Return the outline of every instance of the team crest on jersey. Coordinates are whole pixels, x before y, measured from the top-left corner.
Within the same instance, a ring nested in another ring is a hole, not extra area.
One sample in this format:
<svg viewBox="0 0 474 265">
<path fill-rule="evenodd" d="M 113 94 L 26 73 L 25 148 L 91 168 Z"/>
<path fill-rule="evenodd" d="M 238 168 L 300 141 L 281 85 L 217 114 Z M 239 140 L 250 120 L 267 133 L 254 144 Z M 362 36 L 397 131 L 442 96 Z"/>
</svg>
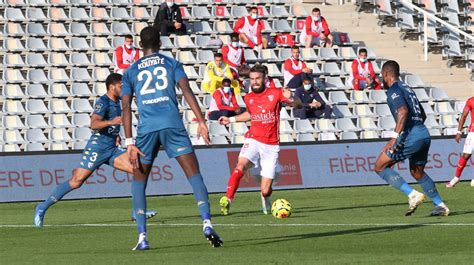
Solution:
<svg viewBox="0 0 474 265">
<path fill-rule="evenodd" d="M 271 103 L 274 99 L 274 95 L 268 95 L 268 99 Z"/>
<path fill-rule="evenodd" d="M 100 112 L 101 109 L 103 105 L 102 103 L 96 103 L 95 108 L 95 112 Z"/>
<path fill-rule="evenodd" d="M 252 99 L 250 99 L 249 102 L 251 104 L 253 104 L 254 100 Z"/>
</svg>

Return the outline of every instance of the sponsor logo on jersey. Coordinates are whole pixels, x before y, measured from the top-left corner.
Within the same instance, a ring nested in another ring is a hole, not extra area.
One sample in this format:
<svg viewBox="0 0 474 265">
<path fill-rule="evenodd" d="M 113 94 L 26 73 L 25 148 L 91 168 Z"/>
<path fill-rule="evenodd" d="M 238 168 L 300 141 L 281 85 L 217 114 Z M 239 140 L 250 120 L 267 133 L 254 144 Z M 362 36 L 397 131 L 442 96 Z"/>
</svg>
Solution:
<svg viewBox="0 0 474 265">
<path fill-rule="evenodd" d="M 274 95 L 268 95 L 268 99 L 271 103 L 274 99 Z"/>
<path fill-rule="evenodd" d="M 143 100 L 142 103 L 144 105 L 154 104 L 162 102 L 168 101 L 171 99 L 167 96 L 163 96 L 163 97 L 154 98 L 154 99 Z"/>
<path fill-rule="evenodd" d="M 258 121 L 264 124 L 271 123 L 275 122 L 276 118 L 276 116 L 274 112 L 270 112 L 266 113 L 262 109 L 262 113 L 254 114 L 251 115 L 251 120 L 254 121 Z"/>
<path fill-rule="evenodd" d="M 394 100 L 399 97 L 399 95 L 395 93 L 394 92 L 391 96 L 392 99 Z"/>
</svg>

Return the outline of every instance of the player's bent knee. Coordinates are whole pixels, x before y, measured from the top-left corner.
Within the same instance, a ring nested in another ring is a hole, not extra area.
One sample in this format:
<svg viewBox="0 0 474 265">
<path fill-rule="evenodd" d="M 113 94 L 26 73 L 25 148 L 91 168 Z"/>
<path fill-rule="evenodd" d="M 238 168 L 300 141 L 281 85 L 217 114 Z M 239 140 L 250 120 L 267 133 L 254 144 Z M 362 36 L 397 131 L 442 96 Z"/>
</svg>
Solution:
<svg viewBox="0 0 474 265">
<path fill-rule="evenodd" d="M 261 193 L 263 197 L 267 197 L 271 196 L 272 192 L 272 188 L 271 187 L 267 187 L 269 188 L 262 189 Z"/>
<path fill-rule="evenodd" d="M 72 189 L 77 189 L 81 187 L 84 182 L 84 180 L 82 179 L 74 178 L 73 176 L 69 182 L 70 185 Z"/>
</svg>

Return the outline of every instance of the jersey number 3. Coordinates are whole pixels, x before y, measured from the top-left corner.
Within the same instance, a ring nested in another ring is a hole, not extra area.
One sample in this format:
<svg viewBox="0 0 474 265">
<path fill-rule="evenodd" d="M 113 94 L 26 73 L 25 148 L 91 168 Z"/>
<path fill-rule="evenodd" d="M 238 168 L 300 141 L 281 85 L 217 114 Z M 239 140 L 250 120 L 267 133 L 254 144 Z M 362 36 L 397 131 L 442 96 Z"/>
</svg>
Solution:
<svg viewBox="0 0 474 265">
<path fill-rule="evenodd" d="M 163 90 L 167 88 L 168 84 L 167 74 L 167 70 L 163 67 L 155 67 L 152 72 L 148 70 L 144 70 L 139 73 L 137 77 L 140 82 L 144 80 L 145 78 L 145 82 L 143 86 L 140 91 L 140 94 L 143 95 L 154 93 L 156 93 L 156 90 Z M 154 84 L 154 87 L 150 87 L 152 80 L 153 82 L 154 76 L 157 79 Z"/>
</svg>

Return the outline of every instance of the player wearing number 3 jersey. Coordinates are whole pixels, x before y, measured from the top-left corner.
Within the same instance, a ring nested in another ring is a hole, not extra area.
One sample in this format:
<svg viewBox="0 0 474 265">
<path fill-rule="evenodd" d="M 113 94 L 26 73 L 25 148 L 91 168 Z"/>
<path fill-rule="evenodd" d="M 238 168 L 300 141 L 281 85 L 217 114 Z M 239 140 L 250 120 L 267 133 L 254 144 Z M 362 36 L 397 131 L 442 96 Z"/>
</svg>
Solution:
<svg viewBox="0 0 474 265">
<path fill-rule="evenodd" d="M 48 208 L 74 189 L 78 189 L 92 174 L 95 170 L 104 164 L 107 164 L 125 172 L 132 173 L 132 166 L 129 161 L 128 156 L 120 146 L 120 136 L 119 138 L 120 125 L 122 122 L 119 96 L 120 96 L 122 76 L 116 73 L 108 75 L 106 81 L 107 93 L 99 98 L 96 102 L 91 118 L 91 124 L 92 134 L 82 154 L 79 167 L 74 170 L 71 179 L 58 185 L 52 192 L 44 202 L 39 204 L 35 209 L 34 222 L 35 226 L 39 228 L 43 227 L 43 220 Z M 149 217 L 154 216 L 157 212 L 151 211 L 146 214 Z"/>
<path fill-rule="evenodd" d="M 207 189 L 200 174 L 199 165 L 179 111 L 175 88 L 177 84 L 181 88 L 183 95 L 199 122 L 197 135 L 209 143 L 207 126 L 195 97 L 190 88 L 188 80 L 181 63 L 170 57 L 164 56 L 158 52 L 161 44 L 159 31 L 152 27 L 145 27 L 140 34 L 140 44 L 144 52 L 144 56 L 132 65 L 124 75 L 122 91 L 123 120 L 127 149 L 134 171 L 134 179 L 132 183 L 132 198 L 139 236 L 138 243 L 132 250 L 144 250 L 149 249 L 146 231 L 146 222 L 145 218 L 146 204 L 145 191 L 148 177 L 154 161 L 162 144 L 169 158 L 175 158 L 182 168 L 192 187 L 193 191 L 203 223 L 203 231 L 206 238 L 215 247 L 222 246 L 222 241 L 212 228 Z M 136 146 L 132 137 L 131 110 L 132 96 L 136 97 L 139 115 Z"/>
<path fill-rule="evenodd" d="M 449 210 L 440 197 L 433 181 L 424 170 L 426 164 L 431 141 L 430 135 L 424 124 L 426 117 L 425 113 L 413 90 L 404 83 L 399 81 L 400 71 L 398 63 L 394 61 L 387 61 L 382 68 L 382 75 L 384 83 L 384 87 L 388 88 L 387 95 L 387 103 L 396 122 L 395 132 L 390 141 L 386 144 L 376 162 L 375 169 L 376 173 L 390 185 L 406 194 L 409 198 L 409 208 L 406 215 L 411 215 L 416 209 L 425 199 L 425 195 L 415 190 L 409 185 L 405 181 L 396 171 L 392 169 L 392 165 L 409 158 L 409 165 L 411 174 L 418 182 L 435 206 L 432 215 L 449 215 Z"/>
</svg>

